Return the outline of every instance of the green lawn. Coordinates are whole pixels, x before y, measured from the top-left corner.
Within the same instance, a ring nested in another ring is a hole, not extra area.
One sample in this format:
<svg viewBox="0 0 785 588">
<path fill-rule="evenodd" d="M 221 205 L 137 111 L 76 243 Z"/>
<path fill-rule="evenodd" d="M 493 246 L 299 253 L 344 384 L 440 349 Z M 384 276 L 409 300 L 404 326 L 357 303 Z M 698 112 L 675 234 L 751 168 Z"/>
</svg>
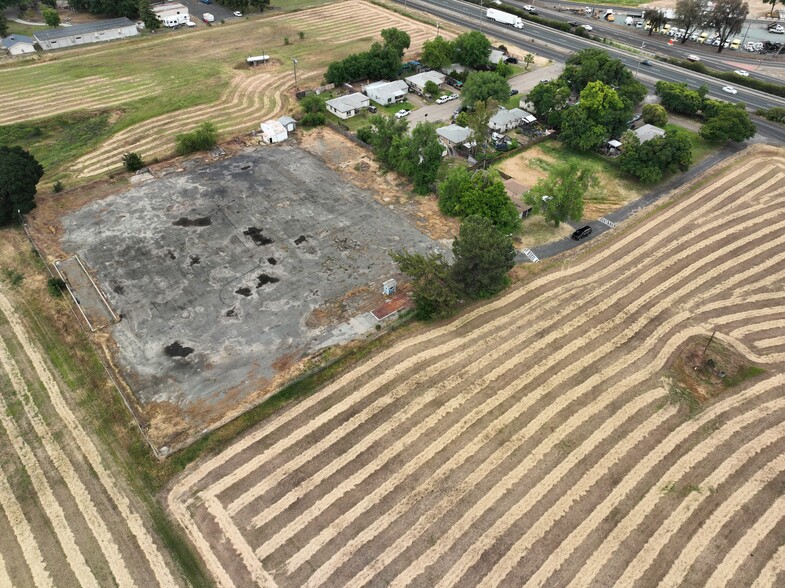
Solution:
<svg viewBox="0 0 785 588">
<path fill-rule="evenodd" d="M 688 136 L 692 145 L 693 165 L 700 162 L 720 149 L 724 145 L 716 142 L 707 141 L 701 137 L 697 132 L 687 129 L 678 125 L 668 124 L 664 129 L 678 129 Z"/>
</svg>

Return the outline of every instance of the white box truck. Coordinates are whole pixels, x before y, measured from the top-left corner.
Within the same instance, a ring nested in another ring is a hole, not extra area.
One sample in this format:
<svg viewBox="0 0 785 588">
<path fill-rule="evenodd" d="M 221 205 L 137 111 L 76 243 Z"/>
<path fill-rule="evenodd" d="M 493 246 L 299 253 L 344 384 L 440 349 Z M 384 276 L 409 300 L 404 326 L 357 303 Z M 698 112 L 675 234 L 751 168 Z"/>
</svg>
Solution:
<svg viewBox="0 0 785 588">
<path fill-rule="evenodd" d="M 521 17 L 499 10 L 491 8 L 487 10 L 486 17 L 500 23 L 510 25 L 518 29 L 523 29 L 524 27 L 523 21 Z"/>
<path fill-rule="evenodd" d="M 206 23 L 213 23 L 215 20 L 214 15 L 210 13 L 203 13 L 202 18 L 203 16 L 203 21 Z"/>
</svg>

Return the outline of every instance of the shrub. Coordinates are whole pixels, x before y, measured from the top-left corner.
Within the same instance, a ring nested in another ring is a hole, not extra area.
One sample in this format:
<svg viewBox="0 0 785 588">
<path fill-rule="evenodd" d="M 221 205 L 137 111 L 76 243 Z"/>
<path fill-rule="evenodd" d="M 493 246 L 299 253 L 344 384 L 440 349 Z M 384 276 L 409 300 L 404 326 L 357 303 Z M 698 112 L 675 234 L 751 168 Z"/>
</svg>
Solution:
<svg viewBox="0 0 785 588">
<path fill-rule="evenodd" d="M 47 290 L 50 295 L 54 298 L 58 298 L 62 297 L 63 292 L 66 286 L 65 282 L 61 279 L 56 277 L 50 277 L 47 281 Z"/>
<path fill-rule="evenodd" d="M 320 112 L 309 112 L 301 119 L 300 124 L 304 127 L 314 127 L 324 125 L 326 121 L 325 115 Z"/>
<path fill-rule="evenodd" d="M 196 129 L 188 133 L 181 134 L 176 136 L 176 150 L 179 155 L 183 155 L 195 152 L 209 150 L 215 147 L 217 143 L 218 134 L 216 126 L 209 122 L 204 122 Z"/>
<path fill-rule="evenodd" d="M 144 167 L 144 163 L 141 157 L 138 153 L 134 152 L 126 152 L 122 157 L 123 164 L 126 170 L 130 172 L 135 172 Z"/>
<path fill-rule="evenodd" d="M 288 46 L 290 43 L 290 42 L 288 37 L 284 37 L 284 45 Z"/>
<path fill-rule="evenodd" d="M 642 116 L 645 123 L 654 125 L 660 127 L 664 127 L 668 121 L 667 113 L 664 107 L 658 104 L 645 104 L 642 110 Z"/>
<path fill-rule="evenodd" d="M 8 268 L 3 268 L 2 273 L 3 277 L 8 284 L 12 287 L 18 287 L 22 282 L 25 276 L 20 272 L 14 269 Z"/>
<path fill-rule="evenodd" d="M 300 40 L 303 40 L 305 37 L 305 32 L 301 31 L 299 31 L 298 34 Z"/>
<path fill-rule="evenodd" d="M 64 186 L 62 182 L 58 180 L 53 185 L 53 192 L 58 193 L 62 192 L 64 188 Z"/>
</svg>

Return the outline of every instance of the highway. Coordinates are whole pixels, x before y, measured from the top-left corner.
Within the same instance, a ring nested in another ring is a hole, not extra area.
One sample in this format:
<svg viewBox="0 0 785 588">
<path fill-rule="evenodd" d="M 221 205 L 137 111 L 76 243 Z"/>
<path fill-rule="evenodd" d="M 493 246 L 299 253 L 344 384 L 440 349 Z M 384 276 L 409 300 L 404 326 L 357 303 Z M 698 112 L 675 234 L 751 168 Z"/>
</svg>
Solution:
<svg viewBox="0 0 785 588">
<path fill-rule="evenodd" d="M 429 13 L 438 19 L 473 30 L 480 30 L 502 41 L 556 61 L 564 61 L 571 53 L 590 47 L 601 48 L 620 60 L 633 71 L 639 69 L 639 78 L 652 92 L 657 79 L 672 82 L 685 82 L 695 89 L 705 83 L 709 88 L 709 96 L 731 102 L 743 102 L 751 110 L 776 106 L 785 107 L 785 99 L 740 86 L 736 95 L 727 94 L 721 90 L 728 82 L 661 62 L 653 62 L 652 66 L 638 66 L 639 56 L 615 47 L 526 21 L 524 30 L 519 30 L 493 22 L 484 17 L 485 9 L 475 5 L 455 0 L 398 0 L 398 2 Z M 759 133 L 764 137 L 779 144 L 785 144 L 785 127 L 754 116 Z M 545 11 L 538 5 L 541 14 Z M 597 22 L 592 20 L 592 27 Z"/>
</svg>

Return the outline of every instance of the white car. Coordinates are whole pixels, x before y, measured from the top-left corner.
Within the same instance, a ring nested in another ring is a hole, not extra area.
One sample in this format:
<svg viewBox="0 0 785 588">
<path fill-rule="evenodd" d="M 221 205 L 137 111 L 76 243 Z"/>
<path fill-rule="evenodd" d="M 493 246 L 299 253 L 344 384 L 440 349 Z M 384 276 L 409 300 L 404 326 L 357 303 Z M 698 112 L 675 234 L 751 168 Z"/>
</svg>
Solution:
<svg viewBox="0 0 785 588">
<path fill-rule="evenodd" d="M 442 96 L 439 98 L 435 100 L 436 104 L 443 104 L 449 101 L 451 97 L 447 96 Z"/>
<path fill-rule="evenodd" d="M 536 9 L 531 5 L 523 5 L 522 8 L 525 11 L 530 12 Z"/>
<path fill-rule="evenodd" d="M 587 31 L 592 31 L 593 29 L 594 28 L 590 25 L 586 24 L 583 24 L 579 26 Z"/>
<path fill-rule="evenodd" d="M 241 18 L 243 15 L 241 11 L 234 11 L 233 13 L 235 17 Z"/>
<path fill-rule="evenodd" d="M 448 96 L 449 100 L 455 100 L 459 99 L 459 95 L 455 93 L 452 94 Z"/>
<path fill-rule="evenodd" d="M 394 115 L 396 119 L 401 119 L 409 115 L 410 111 L 405 109 L 401 109 Z"/>
<path fill-rule="evenodd" d="M 737 94 L 737 90 L 734 87 L 730 86 L 725 86 L 723 87 L 722 88 L 722 92 L 723 91 L 730 94 Z"/>
<path fill-rule="evenodd" d="M 745 70 L 737 69 L 738 70 L 734 70 L 734 73 L 741 76 L 745 77 L 749 77 L 749 72 Z"/>
<path fill-rule="evenodd" d="M 694 54 L 691 54 L 687 56 L 687 59 L 690 61 L 696 62 L 700 61 L 700 57 Z"/>
</svg>

